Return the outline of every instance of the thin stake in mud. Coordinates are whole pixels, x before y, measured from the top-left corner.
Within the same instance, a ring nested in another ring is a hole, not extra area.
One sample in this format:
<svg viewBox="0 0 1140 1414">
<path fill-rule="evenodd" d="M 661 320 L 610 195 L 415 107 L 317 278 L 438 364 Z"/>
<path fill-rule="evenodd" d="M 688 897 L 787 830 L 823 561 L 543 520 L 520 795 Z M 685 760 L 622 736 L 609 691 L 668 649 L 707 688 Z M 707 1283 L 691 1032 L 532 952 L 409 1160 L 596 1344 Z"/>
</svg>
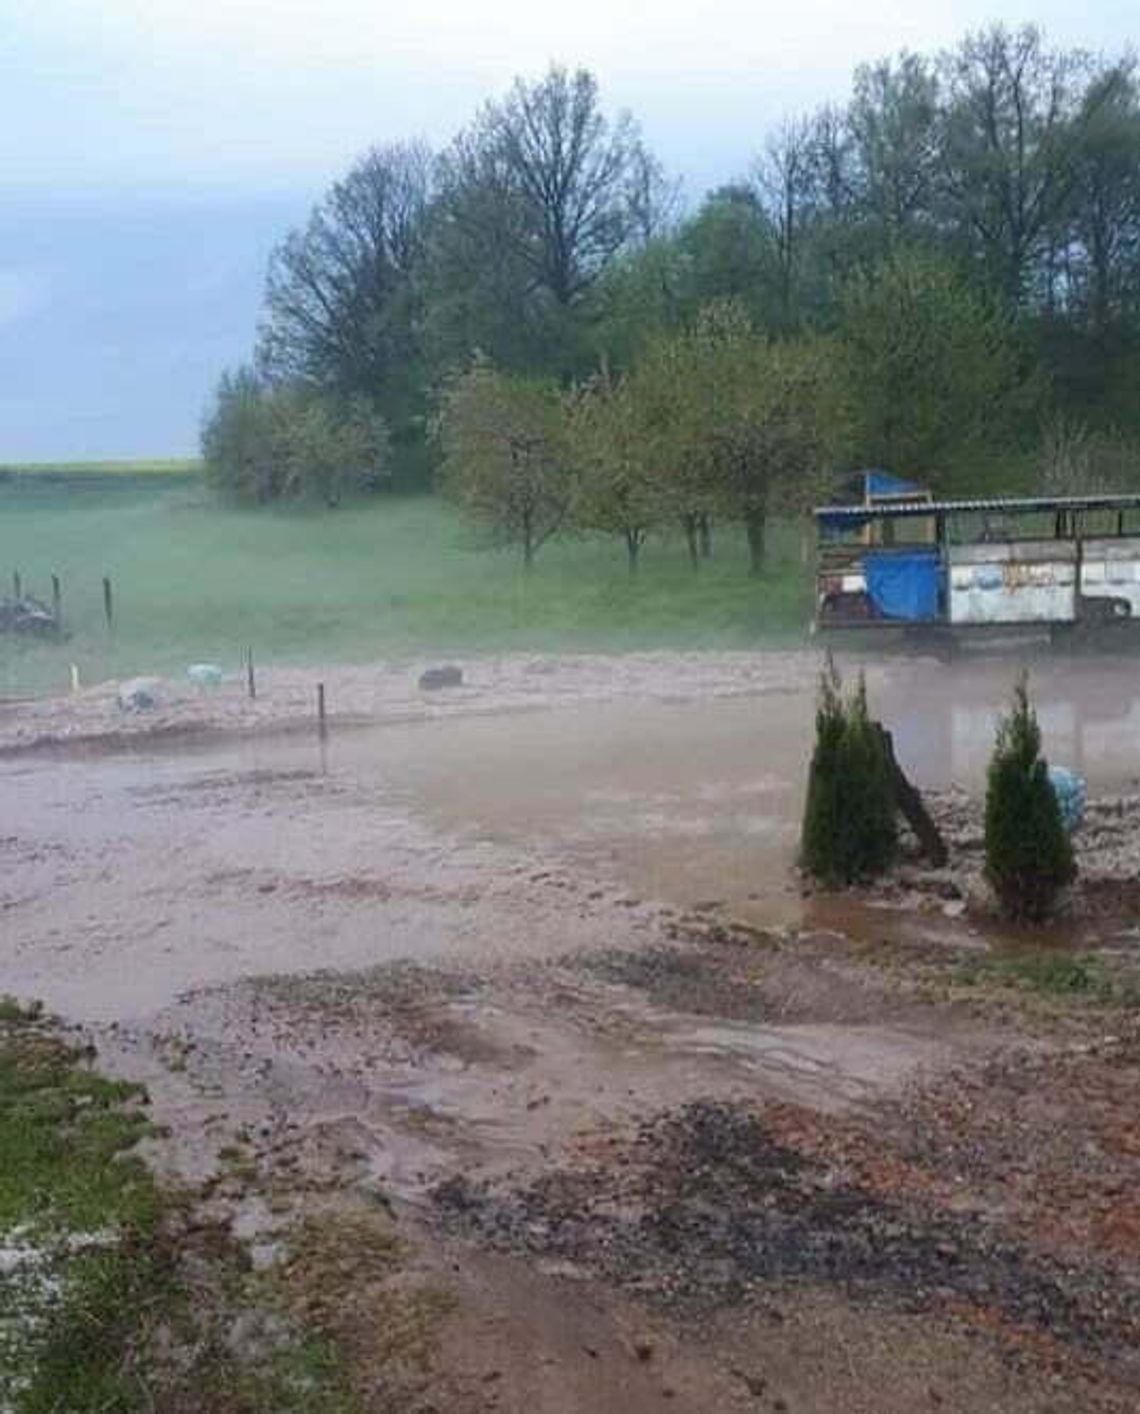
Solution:
<svg viewBox="0 0 1140 1414">
<path fill-rule="evenodd" d="M 252 647 L 246 649 L 245 656 L 247 672 L 247 681 L 248 695 L 251 700 L 256 700 L 256 687 L 253 652 Z"/>
<path fill-rule="evenodd" d="M 22 597 L 22 582 L 19 570 L 13 570 L 12 574 L 13 592 L 13 596 L 18 602 Z"/>
<path fill-rule="evenodd" d="M 317 686 L 317 700 L 318 732 L 323 741 L 327 736 L 326 703 L 325 684 L 320 682 Z"/>
<path fill-rule="evenodd" d="M 108 631 L 113 631 L 114 625 L 114 612 L 112 582 L 108 576 L 104 576 L 102 581 L 104 613 Z"/>
<path fill-rule="evenodd" d="M 52 573 L 51 577 L 52 591 L 52 608 L 56 631 L 60 632 L 62 628 L 62 598 L 61 581 L 58 574 Z"/>
</svg>

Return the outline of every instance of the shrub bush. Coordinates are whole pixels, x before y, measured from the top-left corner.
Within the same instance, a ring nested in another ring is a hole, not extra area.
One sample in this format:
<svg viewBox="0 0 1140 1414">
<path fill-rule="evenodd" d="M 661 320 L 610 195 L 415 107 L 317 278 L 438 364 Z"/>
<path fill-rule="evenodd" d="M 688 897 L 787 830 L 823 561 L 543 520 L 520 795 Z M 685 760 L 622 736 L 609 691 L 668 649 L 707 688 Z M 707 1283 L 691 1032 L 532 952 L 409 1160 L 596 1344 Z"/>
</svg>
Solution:
<svg viewBox="0 0 1140 1414">
<path fill-rule="evenodd" d="M 999 723 L 995 747 L 988 770 L 985 822 L 986 875 L 1006 916 L 1019 920 L 1040 921 L 1050 914 L 1058 891 L 1075 877 L 1077 867 L 1041 749 L 1041 732 L 1029 699 L 1026 678 L 1022 677 L 1015 689 L 1012 712 Z"/>
<path fill-rule="evenodd" d="M 816 740 L 810 767 L 801 841 L 801 868 L 830 888 L 870 879 L 882 873 L 893 860 L 897 844 L 896 805 L 882 739 L 868 715 L 865 684 L 861 674 L 855 692 L 845 701 L 839 676 L 830 660 L 821 680 L 816 719 Z"/>
</svg>

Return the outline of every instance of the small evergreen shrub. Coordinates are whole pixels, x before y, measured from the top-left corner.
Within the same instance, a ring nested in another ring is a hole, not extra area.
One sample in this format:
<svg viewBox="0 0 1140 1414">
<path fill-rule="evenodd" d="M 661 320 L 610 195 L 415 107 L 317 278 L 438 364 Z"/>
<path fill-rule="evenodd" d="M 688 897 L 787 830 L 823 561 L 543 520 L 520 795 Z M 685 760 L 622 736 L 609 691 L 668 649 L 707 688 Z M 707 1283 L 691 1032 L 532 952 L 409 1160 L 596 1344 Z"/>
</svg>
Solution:
<svg viewBox="0 0 1140 1414">
<path fill-rule="evenodd" d="M 821 678 L 816 718 L 816 740 L 810 767 L 801 841 L 800 867 L 829 888 L 874 878 L 891 865 L 897 846 L 896 804 L 882 739 L 868 715 L 865 684 L 861 674 L 855 692 L 845 700 L 838 672 L 830 661 Z"/>
<path fill-rule="evenodd" d="M 1058 801 L 1048 777 L 1047 763 L 1041 754 L 1041 732 L 1029 699 L 1024 675 L 1016 686 L 1012 711 L 999 725 L 994 752 L 988 770 L 985 821 L 986 876 L 1005 914 L 1012 919 L 1038 922 L 1050 914 L 1057 892 L 1075 877 L 1076 869 L 1071 844 L 1064 828 Z"/>
</svg>

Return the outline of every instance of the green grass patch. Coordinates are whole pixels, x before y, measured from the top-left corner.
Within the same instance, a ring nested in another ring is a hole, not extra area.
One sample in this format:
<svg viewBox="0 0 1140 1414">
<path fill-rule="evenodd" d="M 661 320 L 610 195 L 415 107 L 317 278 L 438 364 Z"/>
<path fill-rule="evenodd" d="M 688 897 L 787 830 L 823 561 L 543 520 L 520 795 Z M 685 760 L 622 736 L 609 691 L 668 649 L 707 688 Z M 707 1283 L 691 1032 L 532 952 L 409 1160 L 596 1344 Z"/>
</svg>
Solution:
<svg viewBox="0 0 1140 1414">
<path fill-rule="evenodd" d="M 156 1216 L 155 1189 L 143 1165 L 124 1154 L 148 1129 L 144 1111 L 135 1103 L 141 1094 L 137 1087 L 105 1079 L 85 1067 L 82 1054 L 61 1041 L 34 1012 L 21 1009 L 8 998 L 0 1011 L 0 1182 L 0 1231 L 21 1225 L 33 1232 L 86 1231 L 106 1222 L 149 1228 Z"/>
<path fill-rule="evenodd" d="M 243 1352 L 230 1338 L 238 1316 L 260 1299 L 229 1235 L 184 1223 L 185 1199 L 162 1191 L 132 1148 L 150 1128 L 138 1087 L 106 1079 L 91 1069 L 87 1053 L 63 1040 L 37 1010 L 0 998 L 0 1247 L 17 1260 L 0 1264 L 0 1408 L 19 1414 L 131 1414 L 160 1409 L 193 1414 L 253 1414 L 270 1409 L 305 1414 L 353 1414 L 360 1408 L 334 1345 L 297 1323 L 277 1328 L 272 1343 Z"/>
<path fill-rule="evenodd" d="M 965 986 L 985 986 L 1016 989 L 1024 992 L 1056 997 L 1083 998 L 1107 1003 L 1118 1002 L 1131 1004 L 1132 988 L 1124 978 L 1115 974 L 1100 958 L 1088 953 L 1046 951 L 1015 957 L 988 957 L 973 959 L 959 967 L 956 980 Z"/>
<path fill-rule="evenodd" d="M 811 596 L 801 522 L 774 524 L 768 574 L 749 579 L 744 538 L 733 526 L 714 529 L 714 556 L 694 575 L 680 534 L 658 537 L 645 547 L 640 575 L 627 574 L 623 547 L 615 537 L 566 537 L 544 546 L 530 575 L 513 552 L 495 549 L 436 497 L 374 497 L 332 510 L 277 507 L 253 511 L 220 505 L 200 483 L 108 477 L 62 483 L 29 477 L 0 483 L 0 592 L 18 570 L 25 590 L 50 602 L 52 573 L 61 578 L 67 641 L 33 644 L 0 638 L 0 694 L 66 690 L 73 661 L 85 683 L 141 673 L 181 673 L 191 661 L 213 661 L 235 672 L 248 645 L 262 665 L 516 651 L 623 651 L 658 648 L 743 648 L 801 639 L 810 618 Z M 114 583 L 115 629 L 109 634 L 103 617 L 102 576 Z"/>
<path fill-rule="evenodd" d="M 168 458 L 164 459 L 133 459 L 121 460 L 20 463 L 0 464 L 0 477 L 74 477 L 101 478 L 105 477 L 174 476 L 183 477 L 201 475 L 202 462 L 195 458 Z"/>
<path fill-rule="evenodd" d="M 103 1078 L 88 1068 L 83 1052 L 62 1041 L 36 1012 L 6 999 L 0 1012 L 0 1242 L 23 1254 L 22 1262 L 0 1275 L 0 1357 L 0 1401 L 26 1414 L 43 1411 L 129 1408 L 121 1369 L 130 1334 L 139 1328 L 140 1314 L 162 1289 L 165 1277 L 157 1240 L 163 1203 L 148 1170 L 129 1150 L 148 1129 L 139 1088 Z"/>
</svg>

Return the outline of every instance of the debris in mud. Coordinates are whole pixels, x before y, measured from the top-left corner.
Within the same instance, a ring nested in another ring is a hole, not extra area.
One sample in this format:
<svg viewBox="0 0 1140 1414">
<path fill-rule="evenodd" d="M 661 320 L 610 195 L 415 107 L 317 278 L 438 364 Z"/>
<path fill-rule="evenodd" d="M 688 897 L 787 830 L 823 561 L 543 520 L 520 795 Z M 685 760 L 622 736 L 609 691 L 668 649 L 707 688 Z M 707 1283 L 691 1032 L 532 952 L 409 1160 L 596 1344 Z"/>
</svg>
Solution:
<svg viewBox="0 0 1140 1414">
<path fill-rule="evenodd" d="M 851 950 L 832 939 L 805 935 L 785 939 L 753 929 L 738 936 L 733 925 L 682 925 L 666 930 L 675 941 L 635 949 L 610 948 L 565 957 L 560 965 L 643 993 L 652 1005 L 680 1013 L 772 1025 L 843 1022 L 853 1024 L 901 1020 L 922 1010 L 884 970 L 872 970 L 856 961 Z"/>
<path fill-rule="evenodd" d="M 126 712 L 137 713 L 156 709 L 160 704 L 160 681 L 155 678 L 136 678 L 122 682 L 118 688 L 117 699 L 120 709 Z"/>
<path fill-rule="evenodd" d="M 944 1193 L 982 1208 L 999 1208 L 1025 1238 L 1069 1261 L 1095 1254 L 1107 1262 L 1140 1268 L 1140 1134 L 1136 1122 L 1136 1096 L 1140 1088 L 1140 1031 L 1134 1022 L 1127 1033 L 1044 1053 L 1019 1051 L 993 1059 L 977 1071 L 954 1072 L 915 1092 L 882 1124 L 880 1144 L 888 1134 L 912 1169 L 919 1166 Z"/>
<path fill-rule="evenodd" d="M 445 1225 L 501 1249 L 533 1253 L 574 1262 L 651 1300 L 707 1308 L 760 1301 L 789 1282 L 836 1286 L 853 1298 L 908 1311 L 958 1311 L 1048 1333 L 1053 1340 L 1121 1363 L 1140 1382 L 1140 1279 L 1087 1262 L 1068 1264 L 1032 1252 L 978 1216 L 933 1210 L 913 1197 L 886 1199 L 851 1183 L 828 1163 L 782 1144 L 759 1114 L 728 1104 L 699 1101 L 646 1122 L 634 1143 L 597 1168 L 555 1170 L 518 1189 L 498 1188 L 458 1175 L 435 1188 L 434 1199 Z"/>
<path fill-rule="evenodd" d="M 17 597 L 0 597 L 0 632 L 29 637 L 46 637 L 59 633 L 59 623 L 51 608 L 28 594 Z"/>
<path fill-rule="evenodd" d="M 452 1055 L 467 1063 L 500 1059 L 498 1050 L 463 1013 L 453 1010 L 450 1005 L 479 995 L 487 980 L 463 971 L 429 967 L 408 960 L 351 973 L 324 971 L 293 976 L 269 976 L 249 983 L 257 996 L 284 1010 L 294 1039 L 311 1031 L 315 1044 L 327 1044 L 333 1032 L 343 1039 L 357 1032 L 370 1036 L 369 1046 L 374 1059 L 414 1065 L 430 1053 Z"/>
<path fill-rule="evenodd" d="M 216 688 L 222 684 L 224 675 L 221 667 L 212 663 L 200 663 L 191 664 L 187 667 L 186 674 L 189 681 L 199 688 Z"/>
<path fill-rule="evenodd" d="M 949 847 L 948 865 L 938 869 L 925 864 L 915 846 L 905 847 L 891 873 L 874 885 L 858 891 L 864 897 L 903 908 L 957 917 L 964 913 L 984 921 L 995 917 L 999 911 L 984 874 L 984 801 L 957 790 L 927 793 L 927 803 Z M 1056 913 L 1057 920 L 1112 919 L 1124 925 L 1140 916 L 1140 796 L 1132 795 L 1089 799 L 1082 823 L 1071 838 L 1081 874 L 1062 894 Z"/>
<path fill-rule="evenodd" d="M 463 679 L 463 673 L 461 668 L 455 665 L 445 665 L 426 669 L 419 675 L 418 684 L 422 690 L 438 690 L 462 685 Z"/>
<path fill-rule="evenodd" d="M 743 978 L 737 969 L 726 968 L 722 960 L 694 949 L 658 945 L 636 950 L 608 949 L 566 959 L 565 963 L 610 982 L 643 990 L 654 1004 L 681 1011 L 719 1016 L 731 1020 L 768 1020 L 780 1015 L 779 999 L 770 998 L 755 980 Z"/>
</svg>

